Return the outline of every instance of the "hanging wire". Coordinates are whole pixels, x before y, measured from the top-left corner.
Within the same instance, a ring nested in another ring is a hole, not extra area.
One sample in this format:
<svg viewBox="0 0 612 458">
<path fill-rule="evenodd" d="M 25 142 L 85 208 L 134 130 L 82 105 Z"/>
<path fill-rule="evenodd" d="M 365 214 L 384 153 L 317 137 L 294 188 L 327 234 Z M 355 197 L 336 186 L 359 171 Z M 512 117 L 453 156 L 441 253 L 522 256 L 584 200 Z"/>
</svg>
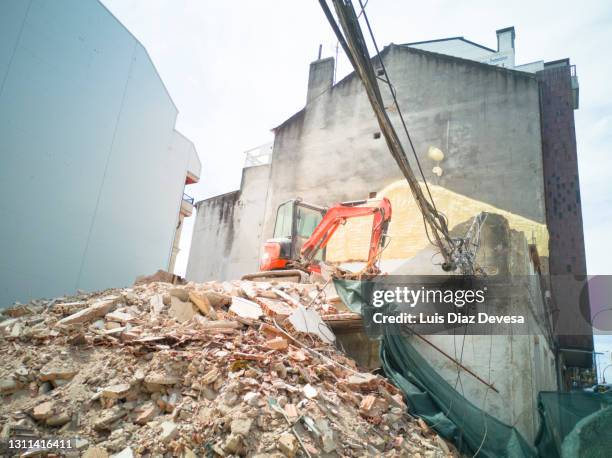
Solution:
<svg viewBox="0 0 612 458">
<path fill-rule="evenodd" d="M 362 0 L 358 0 L 363 14 L 366 25 L 376 52 L 379 62 L 384 73 L 385 79 L 382 81 L 385 81 L 389 87 L 393 100 L 393 102 L 398 112 L 399 117 L 410 146 L 424 184 L 427 190 L 433 208 L 437 210 L 421 165 L 405 121 L 389 76 L 371 27 L 365 8 L 368 2 L 362 3 Z"/>
<path fill-rule="evenodd" d="M 454 267 L 455 242 L 450 236 L 446 220 L 436 209 L 428 184 L 424 181 L 429 199 L 425 197 L 411 167 L 400 140 L 387 115 L 367 47 L 351 0 L 332 0 L 344 34 L 340 29 L 339 25 L 329 9 L 326 0 L 319 0 L 322 8 L 332 28 L 357 74 L 362 81 L 375 114 L 388 145 L 390 152 L 407 180 L 412 193 L 426 224 L 431 230 L 430 237 L 436 246 L 438 246 L 445 261 L 443 268 L 451 271 Z M 386 79 L 402 121 L 404 128 L 422 177 L 424 178 L 424 174 L 411 139 L 397 100 L 394 89 L 385 68 Z M 364 18 L 368 17 L 363 9 L 364 4 L 360 1 Z M 369 31 L 373 34 L 368 20 Z"/>
</svg>

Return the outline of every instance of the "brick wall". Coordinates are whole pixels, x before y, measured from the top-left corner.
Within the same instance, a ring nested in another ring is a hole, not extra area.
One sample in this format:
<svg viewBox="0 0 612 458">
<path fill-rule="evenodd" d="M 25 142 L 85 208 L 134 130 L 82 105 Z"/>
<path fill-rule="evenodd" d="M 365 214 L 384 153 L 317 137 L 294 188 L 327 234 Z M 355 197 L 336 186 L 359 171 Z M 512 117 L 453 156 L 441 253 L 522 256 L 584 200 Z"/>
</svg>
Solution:
<svg viewBox="0 0 612 458">
<path fill-rule="evenodd" d="M 587 275 L 579 181 L 570 66 L 564 65 L 544 69 L 536 74 L 540 84 L 541 121 L 543 166 L 547 223 L 549 230 L 550 239 L 549 254 L 549 267 L 553 280 L 553 295 L 560 310 L 560 319 L 584 321 L 579 309 L 579 302 L 575 292 L 565 291 L 567 283 L 553 276 Z M 559 336 L 560 347 L 564 347 L 592 350 L 593 345 L 592 335 Z"/>
</svg>

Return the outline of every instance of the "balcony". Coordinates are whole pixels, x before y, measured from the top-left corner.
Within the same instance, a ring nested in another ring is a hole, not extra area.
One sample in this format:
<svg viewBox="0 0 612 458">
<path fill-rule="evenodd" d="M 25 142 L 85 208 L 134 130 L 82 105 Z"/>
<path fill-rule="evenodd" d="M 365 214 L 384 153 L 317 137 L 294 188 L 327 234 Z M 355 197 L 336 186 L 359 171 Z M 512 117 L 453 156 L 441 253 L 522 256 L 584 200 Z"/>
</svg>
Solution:
<svg viewBox="0 0 612 458">
<path fill-rule="evenodd" d="M 193 212 L 194 201 L 193 197 L 188 195 L 185 193 L 183 193 L 180 212 L 182 216 L 187 217 L 191 216 Z"/>
</svg>

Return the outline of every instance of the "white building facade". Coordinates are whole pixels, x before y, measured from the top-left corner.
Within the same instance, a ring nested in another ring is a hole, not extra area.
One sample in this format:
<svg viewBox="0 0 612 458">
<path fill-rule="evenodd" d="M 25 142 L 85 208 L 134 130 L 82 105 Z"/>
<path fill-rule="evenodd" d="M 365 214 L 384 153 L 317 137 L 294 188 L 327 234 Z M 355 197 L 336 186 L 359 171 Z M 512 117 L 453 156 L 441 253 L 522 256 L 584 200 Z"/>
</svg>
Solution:
<svg viewBox="0 0 612 458">
<path fill-rule="evenodd" d="M 185 184 L 198 182 L 201 165 L 193 143 L 175 130 L 177 110 L 145 49 L 129 31 L 97 0 L 7 0 L 0 3 L 0 282 L 0 308 L 14 302 L 73 293 L 78 289 L 90 290 L 130 285 L 136 276 L 171 267 L 174 241 L 181 218 L 191 212 L 191 203 L 183 199 Z"/>
</svg>

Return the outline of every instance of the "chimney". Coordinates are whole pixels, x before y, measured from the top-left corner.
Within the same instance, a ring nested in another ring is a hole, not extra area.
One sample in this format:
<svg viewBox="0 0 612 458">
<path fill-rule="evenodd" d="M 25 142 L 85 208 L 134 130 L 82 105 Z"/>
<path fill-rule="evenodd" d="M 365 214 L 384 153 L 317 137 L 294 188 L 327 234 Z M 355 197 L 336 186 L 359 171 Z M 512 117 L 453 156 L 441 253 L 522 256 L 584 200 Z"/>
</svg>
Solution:
<svg viewBox="0 0 612 458">
<path fill-rule="evenodd" d="M 514 42 L 515 38 L 515 31 L 514 27 L 507 27 L 507 28 L 496 30 L 497 38 L 497 52 L 506 52 L 514 50 L 515 46 Z"/>
<path fill-rule="evenodd" d="M 334 68 L 335 63 L 334 58 L 330 57 L 329 58 L 321 59 L 315 61 L 310 64 L 307 95 L 307 103 L 309 103 L 324 92 L 331 88 L 333 84 Z"/>
</svg>

